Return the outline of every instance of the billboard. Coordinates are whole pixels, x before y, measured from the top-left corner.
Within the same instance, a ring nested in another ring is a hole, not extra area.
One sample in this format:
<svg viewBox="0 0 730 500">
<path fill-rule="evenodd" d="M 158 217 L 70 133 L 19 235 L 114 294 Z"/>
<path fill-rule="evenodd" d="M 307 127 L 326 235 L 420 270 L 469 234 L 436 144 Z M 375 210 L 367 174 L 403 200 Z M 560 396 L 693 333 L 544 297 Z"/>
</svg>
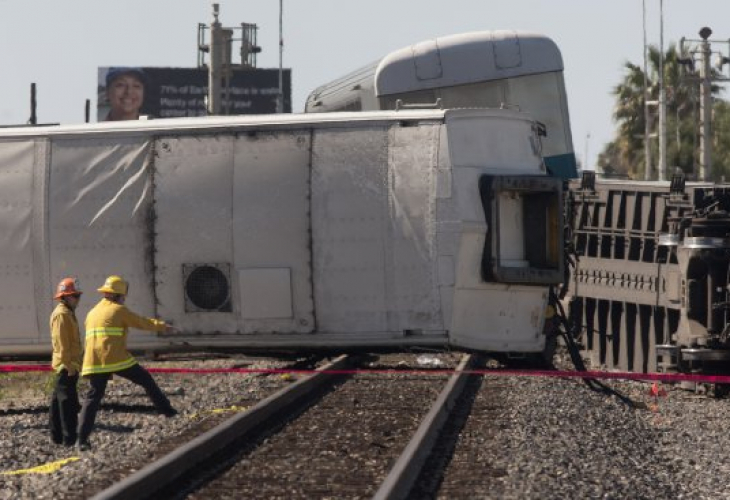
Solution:
<svg viewBox="0 0 730 500">
<path fill-rule="evenodd" d="M 208 87 L 208 70 L 204 68 L 126 67 L 99 67 L 98 75 L 97 121 L 137 119 L 141 116 L 156 118 L 202 116 L 207 115 L 206 106 Z M 222 84 L 221 114 L 260 114 L 275 113 L 279 88 L 279 70 L 251 68 L 232 71 L 228 93 Z M 283 112 L 291 113 L 291 69 L 283 69 L 282 82 L 284 98 Z"/>
</svg>

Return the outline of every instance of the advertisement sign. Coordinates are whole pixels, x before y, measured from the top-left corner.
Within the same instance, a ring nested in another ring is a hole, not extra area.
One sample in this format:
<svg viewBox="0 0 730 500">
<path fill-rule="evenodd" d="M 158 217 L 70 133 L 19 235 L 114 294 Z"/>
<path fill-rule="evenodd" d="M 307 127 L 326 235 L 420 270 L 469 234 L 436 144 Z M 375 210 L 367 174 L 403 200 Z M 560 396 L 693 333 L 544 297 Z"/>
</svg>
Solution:
<svg viewBox="0 0 730 500">
<path fill-rule="evenodd" d="M 204 68 L 122 67 L 99 67 L 98 75 L 97 121 L 137 119 L 141 116 L 157 118 L 205 116 L 208 88 L 208 70 Z M 221 90 L 221 114 L 231 115 L 276 113 L 279 88 L 279 69 L 240 69 L 232 72 L 228 89 L 222 83 Z M 283 112 L 291 113 L 291 69 L 283 69 L 282 82 L 284 98 Z"/>
</svg>

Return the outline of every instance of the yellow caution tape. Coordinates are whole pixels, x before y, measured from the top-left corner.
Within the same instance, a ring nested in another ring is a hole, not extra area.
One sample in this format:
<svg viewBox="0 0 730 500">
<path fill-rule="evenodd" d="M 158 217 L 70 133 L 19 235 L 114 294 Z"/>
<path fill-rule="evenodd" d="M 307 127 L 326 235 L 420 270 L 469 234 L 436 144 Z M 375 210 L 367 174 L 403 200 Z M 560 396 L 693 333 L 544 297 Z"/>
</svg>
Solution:
<svg viewBox="0 0 730 500">
<path fill-rule="evenodd" d="M 210 413 L 213 413 L 218 414 L 216 413 L 237 412 L 244 411 L 248 408 L 247 407 L 235 406 L 235 405 L 228 408 L 220 409 L 216 409 L 210 410 Z"/>
<path fill-rule="evenodd" d="M 14 471 L 2 472 L 0 474 L 5 475 L 37 474 L 47 474 L 55 472 L 68 463 L 79 460 L 79 457 L 72 457 L 66 459 L 60 460 L 39 466 L 27 469 L 22 469 Z"/>
<path fill-rule="evenodd" d="M 249 407 L 241 406 L 234 406 L 236 405 L 226 408 L 218 409 L 206 410 L 202 412 L 189 415 L 193 419 L 195 418 L 209 414 L 217 414 L 231 412 L 239 412 L 246 411 Z"/>
</svg>

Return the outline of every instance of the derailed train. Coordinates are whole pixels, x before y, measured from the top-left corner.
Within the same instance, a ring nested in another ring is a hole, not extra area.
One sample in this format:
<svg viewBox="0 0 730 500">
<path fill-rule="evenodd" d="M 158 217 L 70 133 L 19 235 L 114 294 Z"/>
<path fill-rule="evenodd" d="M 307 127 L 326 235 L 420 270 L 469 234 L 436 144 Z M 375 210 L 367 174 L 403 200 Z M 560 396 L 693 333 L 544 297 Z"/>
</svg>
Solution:
<svg viewBox="0 0 730 500">
<path fill-rule="evenodd" d="M 573 250 L 566 261 L 576 263 L 561 291 L 569 293 L 573 334 L 580 339 L 594 365 L 641 372 L 666 371 L 727 373 L 730 368 L 730 186 L 705 183 L 687 183 L 679 176 L 670 182 L 598 181 L 587 171 L 583 181 L 573 180 L 565 186 L 566 236 L 565 248 Z M 307 112 L 349 109 L 392 109 L 402 106 L 432 103 L 447 107 L 484 106 L 521 108 L 545 125 L 543 158 L 549 174 L 566 179 L 577 178 L 570 129 L 561 55 L 556 45 L 544 35 L 512 31 L 465 33 L 422 42 L 391 53 L 375 63 L 314 90 L 307 99 Z"/>
<path fill-rule="evenodd" d="M 403 110 L 366 113 L 199 118 L 104 123 L 74 126 L 8 128 L 0 130 L 0 253 L 3 259 L 0 298 L 0 354 L 46 353 L 51 349 L 47 326 L 54 283 L 66 275 L 78 276 L 85 293 L 78 312 L 81 319 L 96 300 L 94 291 L 109 273 L 123 275 L 131 284 L 128 304 L 140 313 L 161 317 L 175 324 L 183 333 L 164 337 L 132 332 L 130 346 L 148 350 L 206 347 L 234 347 L 251 349 L 454 348 L 537 354 L 545 348 L 544 322 L 549 286 L 562 280 L 562 180 L 548 176 L 541 155 L 541 129 L 530 117 L 512 110 Z"/>
<path fill-rule="evenodd" d="M 46 326 L 52 283 L 65 274 L 76 274 L 90 291 L 109 273 L 123 274 L 132 281 L 131 307 L 173 321 L 184 333 L 171 339 L 132 334 L 132 344 L 139 348 L 242 347 L 251 349 L 458 348 L 517 354 L 540 354 L 546 346 L 545 309 L 551 287 L 564 283 L 564 248 L 574 249 L 575 265 L 569 280 L 570 316 L 594 364 L 635 371 L 727 372 L 730 350 L 730 187 L 705 183 L 614 181 L 562 181 L 576 176 L 560 52 L 545 36 L 515 32 L 479 32 L 434 39 L 390 54 L 375 64 L 317 89 L 307 100 L 307 111 L 401 109 L 393 112 L 176 120 L 0 131 L 0 227 L 6 235 L 0 243 L 4 271 L 0 296 L 0 355 L 48 351 Z M 444 107 L 518 107 L 538 120 L 507 110 L 416 111 L 407 108 L 438 103 Z M 94 300 L 86 294 L 79 312 L 82 316 Z"/>
<path fill-rule="evenodd" d="M 727 373 L 730 365 L 730 185 L 688 182 L 679 174 L 670 182 L 596 181 L 595 177 L 586 174 L 583 180 L 572 184 L 567 200 L 569 226 L 573 229 L 576 261 L 570 286 L 573 297 L 570 310 L 575 323 L 583 326 L 586 345 L 594 363 L 624 370 L 648 372 L 659 371 L 677 371 L 689 373 Z"/>
</svg>

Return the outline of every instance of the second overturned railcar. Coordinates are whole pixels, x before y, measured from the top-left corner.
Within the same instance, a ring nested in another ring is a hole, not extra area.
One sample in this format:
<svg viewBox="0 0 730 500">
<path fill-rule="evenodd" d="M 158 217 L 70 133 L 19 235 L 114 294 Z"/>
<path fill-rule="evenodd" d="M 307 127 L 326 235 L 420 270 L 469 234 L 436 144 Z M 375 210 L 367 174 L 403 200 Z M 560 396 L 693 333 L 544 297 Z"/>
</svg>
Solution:
<svg viewBox="0 0 730 500">
<path fill-rule="evenodd" d="M 726 373 L 730 364 L 730 185 L 706 183 L 686 183 L 683 176 L 675 176 L 671 182 L 597 181 L 590 175 L 585 175 L 583 182 L 574 182 L 568 195 L 569 218 L 576 252 L 576 263 L 570 286 L 572 296 L 571 313 L 576 324 L 581 325 L 586 347 L 594 363 L 614 368 L 643 372 L 676 371 L 691 373 Z"/>
</svg>

